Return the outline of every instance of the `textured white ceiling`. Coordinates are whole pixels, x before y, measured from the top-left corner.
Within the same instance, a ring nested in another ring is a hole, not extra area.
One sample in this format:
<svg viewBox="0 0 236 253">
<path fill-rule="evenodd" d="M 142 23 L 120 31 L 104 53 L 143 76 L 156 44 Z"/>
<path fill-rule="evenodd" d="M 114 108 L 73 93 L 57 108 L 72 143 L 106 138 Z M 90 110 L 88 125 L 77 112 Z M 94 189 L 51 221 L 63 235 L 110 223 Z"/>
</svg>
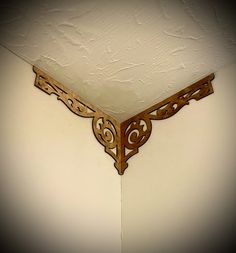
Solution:
<svg viewBox="0 0 236 253">
<path fill-rule="evenodd" d="M 33 3 L 29 1 L 16 4 L 9 2 L 0 5 L 1 10 L 0 21 L 0 43 L 27 61 L 40 67 L 56 79 L 76 91 L 84 98 L 120 120 L 123 120 L 155 103 L 160 101 L 208 74 L 216 71 L 223 66 L 235 61 L 236 51 L 236 38 L 234 30 L 233 8 L 227 4 L 215 1 L 172 1 L 143 1 L 139 0 L 113 1 L 47 1 L 43 0 Z"/>
</svg>

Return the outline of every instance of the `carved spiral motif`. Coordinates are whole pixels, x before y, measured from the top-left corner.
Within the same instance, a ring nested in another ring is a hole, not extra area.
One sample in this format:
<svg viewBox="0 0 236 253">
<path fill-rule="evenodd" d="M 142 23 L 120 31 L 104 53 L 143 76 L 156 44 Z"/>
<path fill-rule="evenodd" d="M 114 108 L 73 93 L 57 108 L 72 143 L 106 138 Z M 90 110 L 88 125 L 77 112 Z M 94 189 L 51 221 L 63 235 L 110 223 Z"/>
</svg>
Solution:
<svg viewBox="0 0 236 253">
<path fill-rule="evenodd" d="M 114 149 L 117 145 L 117 135 L 116 131 L 115 126 L 110 120 L 104 117 L 94 117 L 92 124 L 93 126 L 93 130 L 96 137 L 101 144 L 107 148 L 112 149 Z"/>
<path fill-rule="evenodd" d="M 151 133 L 152 126 L 151 122 L 149 118 L 145 117 L 146 118 L 141 118 L 131 122 L 130 123 L 126 129 L 124 139 L 125 143 L 125 147 L 129 149 L 130 150 L 136 149 L 143 145 L 148 139 Z"/>
</svg>

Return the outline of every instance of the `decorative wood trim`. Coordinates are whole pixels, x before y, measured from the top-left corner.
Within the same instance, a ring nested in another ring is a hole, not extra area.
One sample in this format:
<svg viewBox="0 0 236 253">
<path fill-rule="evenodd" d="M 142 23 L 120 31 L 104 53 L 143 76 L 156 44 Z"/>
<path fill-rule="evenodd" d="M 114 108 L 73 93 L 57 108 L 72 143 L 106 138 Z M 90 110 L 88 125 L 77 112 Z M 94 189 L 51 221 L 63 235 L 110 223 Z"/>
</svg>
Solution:
<svg viewBox="0 0 236 253">
<path fill-rule="evenodd" d="M 35 86 L 48 94 L 48 95 L 55 94 L 58 100 L 62 101 L 72 112 L 79 116 L 87 118 L 92 118 L 92 126 L 93 132 L 97 140 L 104 146 L 105 152 L 109 154 L 115 161 L 114 165 L 120 175 L 123 175 L 125 170 L 128 166 L 127 160 L 139 152 L 139 148 L 148 140 L 151 134 L 152 128 L 151 120 L 162 120 L 170 117 L 177 113 L 180 109 L 186 105 L 188 105 L 190 100 L 195 99 L 197 101 L 213 93 L 212 81 L 214 78 L 214 74 L 211 74 L 159 103 L 156 104 L 121 123 L 95 106 L 87 102 L 74 92 L 70 90 L 42 71 L 38 68 L 34 66 L 32 70 L 36 73 Z"/>
<path fill-rule="evenodd" d="M 32 70 L 36 73 L 35 86 L 37 87 L 49 95 L 53 94 L 57 96 L 57 99 L 61 101 L 74 113 L 79 116 L 87 118 L 93 118 L 92 122 L 92 126 L 93 132 L 97 140 L 104 146 L 105 152 L 109 154 L 115 161 L 115 166 L 117 169 L 119 174 L 122 174 L 121 170 L 118 170 L 119 167 L 118 164 L 120 160 L 120 123 L 116 120 L 102 111 L 98 108 L 82 99 L 79 95 L 76 94 L 54 79 L 42 71 L 38 68 L 34 66 Z"/>
</svg>

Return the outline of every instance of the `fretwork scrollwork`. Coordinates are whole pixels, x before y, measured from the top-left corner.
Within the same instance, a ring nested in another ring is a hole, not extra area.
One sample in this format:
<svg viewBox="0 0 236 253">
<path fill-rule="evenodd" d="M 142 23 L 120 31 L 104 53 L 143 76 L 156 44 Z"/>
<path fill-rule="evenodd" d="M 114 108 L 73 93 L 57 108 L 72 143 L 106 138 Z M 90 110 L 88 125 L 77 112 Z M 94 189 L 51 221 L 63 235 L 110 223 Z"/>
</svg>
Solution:
<svg viewBox="0 0 236 253">
<path fill-rule="evenodd" d="M 151 134 L 152 129 L 152 125 L 151 120 L 161 120 L 166 119 L 172 116 L 178 112 L 181 108 L 188 104 L 191 99 L 199 100 L 213 93 L 213 88 L 211 82 L 214 78 L 214 73 L 184 89 L 172 96 L 153 106 L 131 118 L 121 124 L 123 144 L 122 148 L 124 149 L 123 156 L 124 163 L 123 169 L 128 167 L 127 160 L 134 155 L 138 153 L 138 149 L 147 141 Z"/>
<path fill-rule="evenodd" d="M 35 86 L 39 88 L 45 92 L 50 95 L 52 94 L 56 95 L 58 100 L 62 101 L 68 108 L 70 110 L 77 115 L 83 117 L 94 117 L 95 113 L 95 110 L 93 106 L 88 104 L 89 103 L 82 102 L 82 99 L 78 98 L 75 94 L 67 89 L 61 84 L 50 77 L 48 76 L 38 68 L 34 67 L 34 69 L 33 69 L 36 74 Z"/>
<path fill-rule="evenodd" d="M 175 114 L 186 105 L 188 105 L 191 99 L 199 100 L 213 93 L 213 89 L 211 81 L 214 79 L 214 73 L 193 84 L 161 102 L 156 104 L 142 112 L 121 123 L 116 120 L 93 105 L 83 100 L 83 99 L 60 83 L 55 80 L 39 69 L 33 66 L 33 71 L 36 73 L 35 86 L 50 95 L 55 94 L 58 100 L 62 101 L 72 112 L 79 116 L 89 118 L 93 118 L 92 123 L 93 132 L 98 142 L 104 146 L 105 152 L 109 154 L 115 161 L 114 165 L 120 175 L 122 175 L 128 166 L 127 160 L 139 152 L 139 148 L 147 142 L 151 134 L 152 128 L 151 120 L 161 120 L 169 118 Z"/>
<path fill-rule="evenodd" d="M 49 95 L 53 94 L 57 96 L 57 99 L 64 103 L 72 112 L 79 116 L 89 118 L 93 118 L 92 125 L 93 131 L 95 136 L 99 143 L 103 145 L 106 153 L 108 153 L 115 161 L 115 165 L 120 175 L 121 171 L 117 168 L 119 168 L 119 150 L 118 146 L 120 133 L 119 130 L 119 123 L 114 119 L 96 107 L 86 102 L 76 94 L 72 91 L 67 88 L 63 85 L 52 78 L 38 68 L 34 66 L 32 70 L 36 73 L 35 86 L 45 92 Z"/>
<path fill-rule="evenodd" d="M 126 122 L 122 124 L 122 146 L 123 151 L 124 149 L 123 156 L 123 163 L 126 168 L 128 167 L 127 161 L 130 157 L 138 153 L 138 148 L 147 142 L 151 134 L 152 126 L 151 121 L 148 117 L 144 117 L 140 118 L 137 117 L 135 120 L 127 121 Z"/>
<path fill-rule="evenodd" d="M 160 120 L 168 118 L 172 116 L 178 112 L 183 106 L 188 105 L 190 100 L 194 99 L 198 101 L 202 98 L 207 96 L 213 93 L 213 88 L 211 84 L 211 82 L 214 78 L 214 74 L 211 74 L 211 75 L 188 87 L 163 101 L 162 102 L 155 105 L 147 110 L 146 113 L 150 114 L 150 118 L 153 120 Z"/>
<path fill-rule="evenodd" d="M 97 140 L 104 146 L 105 152 L 109 154 L 116 162 L 115 163 L 116 165 L 119 161 L 118 157 L 119 145 L 119 138 L 118 140 L 119 132 L 119 127 L 115 121 L 114 121 L 110 118 L 106 116 L 99 116 L 93 118 L 92 125 L 94 134 Z M 118 172 L 119 174 L 119 169 Z"/>
</svg>

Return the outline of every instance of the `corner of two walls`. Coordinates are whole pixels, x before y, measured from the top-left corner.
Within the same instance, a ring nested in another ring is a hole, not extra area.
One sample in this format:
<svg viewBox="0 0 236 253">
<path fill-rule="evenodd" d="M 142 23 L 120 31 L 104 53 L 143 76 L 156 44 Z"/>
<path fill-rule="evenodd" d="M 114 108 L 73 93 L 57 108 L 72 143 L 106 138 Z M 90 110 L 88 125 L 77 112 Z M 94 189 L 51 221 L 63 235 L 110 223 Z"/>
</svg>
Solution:
<svg viewBox="0 0 236 253">
<path fill-rule="evenodd" d="M 57 252 L 106 253 L 141 253 L 148 252 L 175 253 L 179 249 L 195 247 L 203 238 L 212 235 L 214 230 L 224 230 L 226 217 L 229 211 L 228 206 L 231 200 L 235 163 L 235 104 L 235 65 L 228 66 L 217 72 L 213 85 L 216 93 L 197 102 L 193 101 L 170 119 L 154 122 L 151 139 L 140 149 L 140 153 L 129 161 L 129 167 L 121 178 L 113 167 L 113 162 L 93 136 L 90 119 L 83 119 L 76 116 L 51 97 L 44 94 L 33 86 L 34 78 L 32 67 L 3 48 L 1 48 L 0 88 L 1 132 L 0 160 L 2 185 L 1 196 L 1 205 L 6 212 L 0 217 L 17 238 L 32 248 L 41 247 Z"/>
</svg>

